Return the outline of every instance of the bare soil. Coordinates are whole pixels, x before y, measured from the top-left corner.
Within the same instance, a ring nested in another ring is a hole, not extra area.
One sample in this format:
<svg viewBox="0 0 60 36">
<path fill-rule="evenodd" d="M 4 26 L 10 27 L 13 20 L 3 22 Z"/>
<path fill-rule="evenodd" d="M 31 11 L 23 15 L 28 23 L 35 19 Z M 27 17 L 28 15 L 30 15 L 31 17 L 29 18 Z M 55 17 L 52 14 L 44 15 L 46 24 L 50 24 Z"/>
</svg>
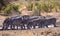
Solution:
<svg viewBox="0 0 60 36">
<path fill-rule="evenodd" d="M 38 29 L 26 30 L 10 30 L 0 31 L 0 36 L 60 36 L 60 28 L 59 30 L 60 27 L 55 27 L 57 28 L 42 28 Z"/>
</svg>

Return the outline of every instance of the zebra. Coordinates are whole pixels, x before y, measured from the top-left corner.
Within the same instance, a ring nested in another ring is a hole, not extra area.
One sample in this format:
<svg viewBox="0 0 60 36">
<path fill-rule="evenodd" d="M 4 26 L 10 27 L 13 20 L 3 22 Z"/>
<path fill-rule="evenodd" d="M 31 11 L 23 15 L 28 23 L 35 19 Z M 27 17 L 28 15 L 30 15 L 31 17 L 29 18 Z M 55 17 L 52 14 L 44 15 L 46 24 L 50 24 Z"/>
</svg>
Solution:
<svg viewBox="0 0 60 36">
<path fill-rule="evenodd" d="M 44 27 L 46 26 L 48 29 L 48 25 L 54 25 L 55 28 L 56 26 L 56 18 L 48 18 L 50 19 L 45 19 L 40 22 L 39 25 L 39 26 Z"/>
<path fill-rule="evenodd" d="M 22 28 L 21 29 L 25 29 L 25 25 L 27 26 L 27 29 L 31 29 L 29 28 L 33 26 L 35 28 L 36 25 L 39 24 L 40 20 L 45 18 L 42 16 L 28 16 L 24 15 L 26 16 L 17 16 L 9 18 L 6 18 L 3 23 L 3 29 L 6 29 L 4 30 L 8 29 L 9 25 L 11 29 L 16 29 L 15 28 L 16 25 L 18 30 L 18 26 Z M 44 18 L 41 18 L 42 17 Z M 37 19 L 37 20 L 36 21 L 36 19 Z M 13 27 L 14 28 L 12 28 L 12 27 Z M 23 28 L 23 27 L 24 27 L 24 28 Z"/>
<path fill-rule="evenodd" d="M 46 18 L 42 16 L 32 16 L 28 18 L 23 21 L 24 25 L 25 24 L 27 25 L 27 29 L 31 29 L 29 28 L 33 26 L 34 30 L 36 25 L 37 26 L 39 24 L 40 20 Z M 24 23 L 24 22 L 25 22 L 25 23 Z"/>
<path fill-rule="evenodd" d="M 19 16 L 15 16 L 17 17 L 6 18 L 3 23 L 3 29 L 8 29 L 8 28 L 10 24 L 10 28 L 13 29 L 15 29 L 15 26 L 19 27 L 17 26 L 20 25 L 24 25 L 20 23 L 22 22 L 22 18 Z M 13 27 L 14 28 L 12 28 L 12 27 Z M 18 29 L 18 28 L 17 27 L 17 29 Z"/>
<path fill-rule="evenodd" d="M 4 30 L 8 29 L 9 25 L 13 24 L 12 23 L 12 20 L 10 18 L 6 18 L 3 23 L 3 28 Z"/>
</svg>

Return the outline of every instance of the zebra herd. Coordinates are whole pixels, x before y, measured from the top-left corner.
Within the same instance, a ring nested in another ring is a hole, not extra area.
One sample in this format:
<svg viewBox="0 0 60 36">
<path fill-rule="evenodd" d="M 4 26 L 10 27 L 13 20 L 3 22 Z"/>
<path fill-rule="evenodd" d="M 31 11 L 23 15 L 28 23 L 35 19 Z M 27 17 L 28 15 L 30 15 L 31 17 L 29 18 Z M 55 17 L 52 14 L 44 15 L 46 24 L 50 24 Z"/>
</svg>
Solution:
<svg viewBox="0 0 60 36">
<path fill-rule="evenodd" d="M 7 30 L 9 26 L 11 29 L 15 29 L 15 27 L 18 27 L 16 29 L 20 29 L 18 28 L 19 26 L 21 30 L 22 30 L 26 29 L 25 27 L 27 27 L 27 29 L 32 29 L 31 28 L 33 27 L 33 29 L 37 28 L 35 27 L 38 26 L 38 28 L 42 28 L 46 26 L 48 29 L 48 25 L 52 25 L 50 24 L 54 25 L 55 28 L 56 26 L 56 18 L 52 17 L 54 18 L 45 19 L 47 18 L 43 16 L 31 16 L 26 15 L 22 16 L 18 16 L 7 18 L 5 19 L 3 23 L 3 28 L 2 26 L 3 30 Z"/>
</svg>

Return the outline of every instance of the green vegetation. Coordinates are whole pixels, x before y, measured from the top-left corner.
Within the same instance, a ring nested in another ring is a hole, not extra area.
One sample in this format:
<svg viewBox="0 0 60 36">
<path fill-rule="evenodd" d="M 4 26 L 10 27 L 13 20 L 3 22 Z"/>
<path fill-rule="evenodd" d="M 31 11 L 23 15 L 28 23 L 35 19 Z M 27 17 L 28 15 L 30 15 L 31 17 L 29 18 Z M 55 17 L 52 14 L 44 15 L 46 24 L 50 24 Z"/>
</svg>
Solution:
<svg viewBox="0 0 60 36">
<path fill-rule="evenodd" d="M 17 11 L 18 11 L 18 8 L 22 6 L 20 5 L 24 5 L 25 3 L 28 5 L 25 5 L 26 6 L 28 11 L 32 11 L 36 13 L 33 14 L 39 14 L 42 10 L 48 13 L 54 11 L 51 9 L 55 9 L 57 13 L 58 9 L 60 10 L 60 3 L 54 0 L 53 1 L 51 0 L 47 0 L 45 1 L 40 2 L 42 1 L 32 1 L 31 3 L 31 1 L 26 3 L 26 2 L 22 2 L 18 2 L 14 4 L 11 4 L 11 3 L 7 5 L 2 7 L 0 3 L 0 8 L 2 8 L 3 13 L 7 14 L 11 12 L 12 10 Z"/>
<path fill-rule="evenodd" d="M 0 9 L 2 5 L 0 3 Z"/>
<path fill-rule="evenodd" d="M 0 3 L 0 10 L 2 6 Z"/>
<path fill-rule="evenodd" d="M 30 1 L 27 6 L 27 9 L 30 11 L 32 11 L 33 5 L 32 1 L 31 3 Z"/>
<path fill-rule="evenodd" d="M 15 5 L 8 4 L 7 6 L 2 8 L 3 13 L 8 14 L 12 11 L 15 10 L 13 11 L 18 11 L 18 7 L 19 6 Z"/>
</svg>

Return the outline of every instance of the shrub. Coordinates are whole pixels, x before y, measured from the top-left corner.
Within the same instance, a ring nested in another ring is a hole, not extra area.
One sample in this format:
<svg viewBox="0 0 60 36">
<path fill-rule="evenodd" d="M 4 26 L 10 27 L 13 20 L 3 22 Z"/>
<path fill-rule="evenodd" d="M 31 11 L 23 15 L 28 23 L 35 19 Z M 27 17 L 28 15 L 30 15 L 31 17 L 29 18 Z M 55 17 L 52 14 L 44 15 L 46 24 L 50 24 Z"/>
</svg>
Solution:
<svg viewBox="0 0 60 36">
<path fill-rule="evenodd" d="M 2 6 L 0 3 L 0 11 L 2 7 Z"/>
<path fill-rule="evenodd" d="M 41 3 L 37 2 L 36 5 L 38 10 L 41 10 L 42 8 L 42 7 Z"/>
<path fill-rule="evenodd" d="M 31 2 L 29 2 L 27 7 L 28 11 L 32 11 L 33 5 L 33 3 Z"/>
<path fill-rule="evenodd" d="M 3 10 L 5 14 L 9 14 L 12 10 L 17 11 L 18 11 L 18 6 L 9 4 L 7 6 L 3 8 Z"/>
</svg>

